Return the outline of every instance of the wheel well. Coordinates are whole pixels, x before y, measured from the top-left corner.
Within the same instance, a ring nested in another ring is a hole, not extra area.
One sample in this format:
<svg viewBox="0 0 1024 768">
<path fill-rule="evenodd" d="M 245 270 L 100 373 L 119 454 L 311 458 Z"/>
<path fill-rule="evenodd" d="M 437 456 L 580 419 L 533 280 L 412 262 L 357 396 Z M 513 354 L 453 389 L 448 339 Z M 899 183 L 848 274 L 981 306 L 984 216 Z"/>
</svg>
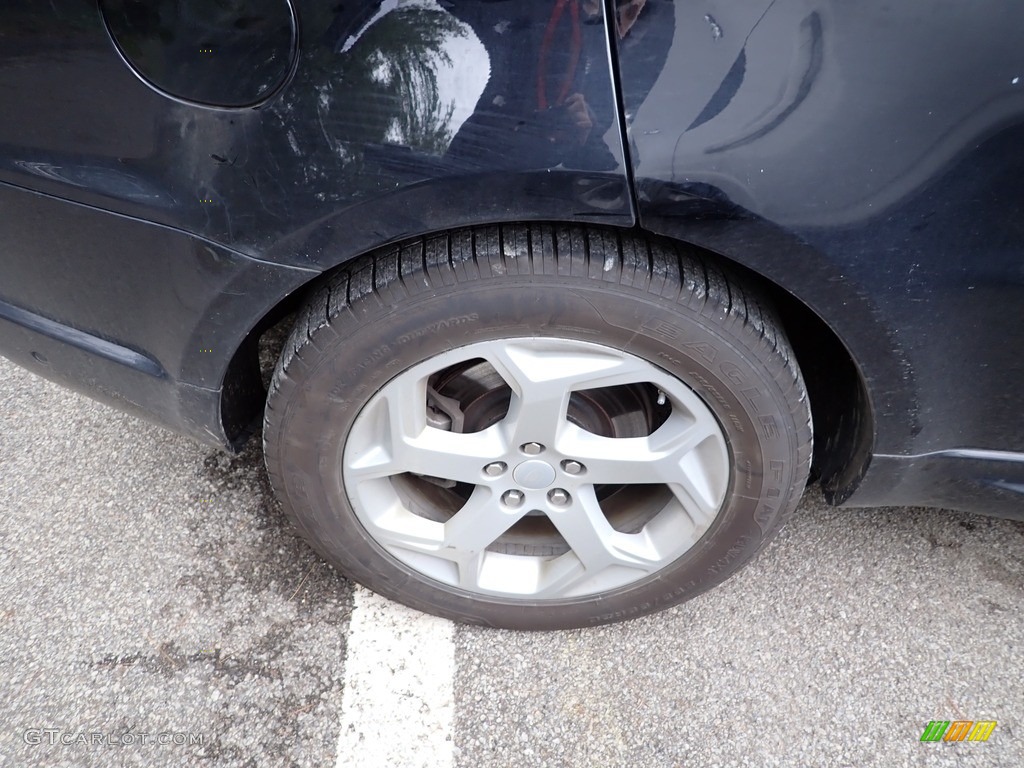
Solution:
<svg viewBox="0 0 1024 768">
<path fill-rule="evenodd" d="M 227 367 L 222 385 L 220 406 L 221 422 L 229 442 L 228 449 L 239 451 L 252 435 L 260 432 L 263 408 L 265 404 L 271 375 L 293 325 L 295 316 L 304 303 L 305 296 L 330 275 L 324 273 L 317 276 L 303 287 L 285 297 L 260 319 L 239 345 Z"/>
<path fill-rule="evenodd" d="M 699 249 L 703 258 L 715 261 L 771 304 L 794 351 L 807 388 L 814 426 L 814 451 L 812 461 L 812 480 L 820 481 L 826 497 L 831 503 L 840 504 L 853 493 L 867 468 L 873 441 L 873 415 L 865 383 L 854 360 L 841 340 L 825 322 L 799 299 L 753 270 L 711 251 Z M 256 323 L 236 352 L 226 372 L 222 390 L 221 413 L 226 433 L 236 450 L 258 429 L 270 377 L 294 323 L 294 316 L 303 305 L 307 296 L 350 262 L 346 262 L 316 276 L 300 289 L 289 294 Z M 663 239 L 646 232 L 642 235 L 652 240 Z M 694 245 L 672 241 L 690 248 Z"/>
<path fill-rule="evenodd" d="M 806 386 L 812 414 L 814 442 L 810 482 L 820 482 L 825 497 L 831 504 L 840 504 L 852 495 L 866 472 L 873 446 L 874 418 L 866 384 L 855 361 L 838 335 L 810 308 L 798 298 L 770 280 L 742 265 L 716 254 L 705 251 L 705 258 L 718 260 L 722 266 L 771 303 L 794 352 Z"/>
</svg>

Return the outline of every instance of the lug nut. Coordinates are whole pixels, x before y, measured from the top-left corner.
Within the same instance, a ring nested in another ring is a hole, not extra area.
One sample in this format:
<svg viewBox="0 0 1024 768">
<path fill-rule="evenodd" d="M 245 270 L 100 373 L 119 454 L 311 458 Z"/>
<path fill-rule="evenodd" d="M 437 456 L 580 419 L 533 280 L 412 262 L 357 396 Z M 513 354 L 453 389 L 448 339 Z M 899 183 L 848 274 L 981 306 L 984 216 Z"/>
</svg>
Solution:
<svg viewBox="0 0 1024 768">
<path fill-rule="evenodd" d="M 565 506 L 569 504 L 571 498 L 568 492 L 562 489 L 557 488 L 552 490 L 548 493 L 548 498 L 551 503 L 556 506 Z"/>
<path fill-rule="evenodd" d="M 494 462 L 484 466 L 484 473 L 489 476 L 494 477 L 501 475 L 506 470 L 507 466 L 504 462 Z"/>
<path fill-rule="evenodd" d="M 522 505 L 525 498 L 525 494 L 522 491 L 513 489 L 508 491 L 502 496 L 502 500 L 505 505 L 512 508 L 516 508 Z"/>
<path fill-rule="evenodd" d="M 544 446 L 535 442 L 530 442 L 521 446 L 521 451 L 528 455 L 538 455 L 544 450 Z"/>
<path fill-rule="evenodd" d="M 578 461 L 570 460 L 562 461 L 562 468 L 567 474 L 574 475 L 578 475 L 583 473 L 585 469 L 584 465 Z"/>
</svg>

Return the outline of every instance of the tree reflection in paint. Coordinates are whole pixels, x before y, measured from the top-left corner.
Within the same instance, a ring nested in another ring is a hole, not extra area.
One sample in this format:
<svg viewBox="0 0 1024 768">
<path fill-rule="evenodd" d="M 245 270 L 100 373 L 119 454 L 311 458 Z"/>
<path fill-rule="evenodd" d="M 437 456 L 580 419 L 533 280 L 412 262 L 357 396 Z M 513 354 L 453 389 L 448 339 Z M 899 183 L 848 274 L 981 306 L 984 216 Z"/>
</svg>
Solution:
<svg viewBox="0 0 1024 768">
<path fill-rule="evenodd" d="M 467 26 L 432 2 L 402 3 L 391 0 L 362 5 L 356 10 L 333 9 L 318 3 L 304 20 L 304 31 L 315 30 L 319 39 L 308 48 L 294 82 L 272 108 L 294 154 L 305 159 L 304 185 L 320 189 L 318 199 L 337 199 L 339 191 L 332 188 L 337 181 L 338 164 L 345 166 L 345 177 L 356 180 L 360 188 L 347 190 L 348 194 L 370 193 L 388 185 L 388 180 L 366 166 L 377 164 L 367 158 L 383 145 L 398 145 L 428 156 L 442 156 L 453 138 L 454 99 L 444 97 L 438 82 L 438 70 L 455 66 L 445 44 L 473 33 Z M 292 115 L 317 115 L 319 131 L 291 125 Z"/>
</svg>

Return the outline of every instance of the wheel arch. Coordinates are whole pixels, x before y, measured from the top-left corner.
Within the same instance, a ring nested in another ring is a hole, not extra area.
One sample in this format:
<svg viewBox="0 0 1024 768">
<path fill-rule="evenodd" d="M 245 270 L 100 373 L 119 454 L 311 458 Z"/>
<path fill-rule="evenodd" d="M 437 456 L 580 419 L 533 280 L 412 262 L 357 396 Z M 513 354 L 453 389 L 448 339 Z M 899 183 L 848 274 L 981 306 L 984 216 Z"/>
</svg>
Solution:
<svg viewBox="0 0 1024 768">
<path fill-rule="evenodd" d="M 868 467 L 874 440 L 875 413 L 862 369 L 838 334 L 811 306 L 772 278 L 729 255 L 699 243 L 700 238 L 677 237 L 642 230 L 604 225 L 604 229 L 619 232 L 633 232 L 649 239 L 662 240 L 697 249 L 765 297 L 775 309 L 795 353 L 807 387 L 814 424 L 814 452 L 811 477 L 819 479 L 829 501 L 839 504 L 852 494 Z M 435 232 L 393 241 L 339 262 L 315 275 L 297 288 L 289 291 L 254 321 L 228 363 L 221 386 L 220 418 L 232 447 L 237 449 L 251 433 L 248 429 L 265 404 L 268 367 L 276 363 L 297 312 L 321 286 L 358 259 L 431 236 Z M 581 222 L 549 222 L 558 226 L 579 226 Z M 586 228 L 603 228 L 589 222 Z M 499 226 L 514 222 L 494 222 Z"/>
<path fill-rule="evenodd" d="M 760 295 L 766 297 L 776 311 L 784 332 L 794 352 L 806 386 L 813 419 L 813 448 L 811 481 L 819 481 L 828 502 L 839 505 L 855 492 L 869 465 L 875 441 L 875 411 L 862 370 L 846 345 L 835 330 L 807 304 L 777 283 L 737 261 L 718 257 L 727 264 L 727 268 Z"/>
</svg>

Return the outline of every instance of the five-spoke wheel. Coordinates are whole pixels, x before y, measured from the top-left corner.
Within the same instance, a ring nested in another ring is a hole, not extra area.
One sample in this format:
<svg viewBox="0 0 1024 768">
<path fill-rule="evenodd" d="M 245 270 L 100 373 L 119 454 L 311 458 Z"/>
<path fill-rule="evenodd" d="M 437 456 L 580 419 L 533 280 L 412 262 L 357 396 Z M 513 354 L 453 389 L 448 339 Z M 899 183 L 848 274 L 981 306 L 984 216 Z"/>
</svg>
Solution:
<svg viewBox="0 0 1024 768">
<path fill-rule="evenodd" d="M 526 629 L 585 626 L 639 616 L 679 603 L 721 582 L 755 555 L 795 507 L 807 477 L 811 450 L 810 412 L 803 383 L 783 334 L 753 292 L 690 252 L 596 229 L 512 226 L 449 233 L 372 255 L 330 278 L 308 301 L 275 371 L 267 404 L 264 440 L 270 479 L 300 532 L 330 561 L 360 583 L 416 608 L 463 621 Z"/>
<path fill-rule="evenodd" d="M 345 452 L 343 473 L 351 504 L 369 535 L 403 563 L 432 579 L 471 592 L 538 599 L 564 598 L 599 593 L 648 577 L 679 557 L 705 533 L 721 507 L 728 486 L 729 458 L 723 434 L 714 415 L 689 387 L 650 363 L 628 353 L 584 341 L 549 338 L 520 338 L 474 344 L 439 355 L 398 375 L 371 399 L 354 423 Z M 479 406 L 495 400 L 505 404 L 504 411 Z"/>
</svg>

